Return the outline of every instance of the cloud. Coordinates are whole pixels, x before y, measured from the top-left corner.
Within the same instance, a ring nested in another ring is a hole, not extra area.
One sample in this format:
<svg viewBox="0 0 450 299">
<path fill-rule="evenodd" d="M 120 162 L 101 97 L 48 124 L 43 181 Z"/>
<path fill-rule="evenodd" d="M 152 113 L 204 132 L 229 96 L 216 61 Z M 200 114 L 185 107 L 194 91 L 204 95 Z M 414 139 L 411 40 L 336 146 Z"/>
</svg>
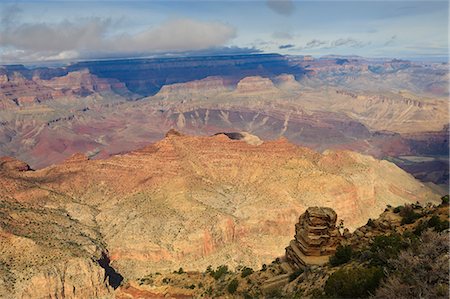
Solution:
<svg viewBox="0 0 450 299">
<path fill-rule="evenodd" d="M 281 45 L 277 48 L 282 49 L 286 49 L 293 48 L 296 46 L 292 44 L 284 44 L 286 45 Z"/>
<path fill-rule="evenodd" d="M 272 33 L 272 38 L 276 39 L 285 40 L 291 40 L 295 37 L 290 33 L 288 32 L 278 31 L 277 31 Z"/>
<path fill-rule="evenodd" d="M 268 7 L 277 13 L 288 16 L 292 14 L 294 10 L 294 4 L 292 0 L 267 0 L 266 4 L 267 2 Z"/>
<path fill-rule="evenodd" d="M 205 49 L 222 47 L 236 36 L 236 29 L 226 24 L 218 22 L 207 22 L 184 18 L 177 18 L 169 19 L 158 25 L 147 28 L 140 32 L 132 34 L 126 33 L 118 34 L 113 31 L 118 27 L 118 22 L 108 18 L 84 18 L 73 20 L 67 20 L 57 23 L 15 23 L 14 20 L 21 20 L 17 15 L 20 11 L 13 7 L 4 10 L 0 21 L 2 25 L 0 29 L 0 59 L 13 61 L 18 60 L 27 61 L 57 59 L 70 59 L 84 57 L 98 57 L 140 54 L 146 53 L 196 51 Z"/>
<path fill-rule="evenodd" d="M 362 48 L 370 44 L 370 42 L 365 42 L 361 41 L 351 38 L 339 38 L 339 39 L 328 41 L 315 39 L 311 40 L 304 45 L 296 49 L 302 50 L 309 49 L 329 49 L 341 47 L 356 48 Z"/>
<path fill-rule="evenodd" d="M 316 39 L 313 39 L 306 44 L 304 48 L 306 49 L 315 48 L 328 44 L 329 42 Z"/>
<path fill-rule="evenodd" d="M 352 38 L 341 38 L 336 40 L 335 40 L 330 43 L 330 47 L 333 48 L 340 47 L 344 46 L 354 48 L 361 48 L 369 44 Z"/>
<path fill-rule="evenodd" d="M 384 46 L 389 46 L 393 44 L 394 44 L 397 39 L 397 35 L 393 35 L 391 38 L 384 43 Z"/>
</svg>

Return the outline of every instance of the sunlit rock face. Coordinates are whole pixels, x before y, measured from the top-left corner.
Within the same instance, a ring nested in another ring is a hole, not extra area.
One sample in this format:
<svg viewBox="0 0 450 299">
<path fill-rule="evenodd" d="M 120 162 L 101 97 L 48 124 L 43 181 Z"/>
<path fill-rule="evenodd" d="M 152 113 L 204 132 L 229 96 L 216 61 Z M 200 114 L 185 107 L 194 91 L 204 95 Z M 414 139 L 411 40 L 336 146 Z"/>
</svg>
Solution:
<svg viewBox="0 0 450 299">
<path fill-rule="evenodd" d="M 281 255 L 294 234 L 294 228 L 299 216 L 312 206 L 332 207 L 349 229 L 354 229 L 380 214 L 388 204 L 395 206 L 408 202 L 436 201 L 439 196 L 393 164 L 349 151 L 327 151 L 322 154 L 307 148 L 294 145 L 284 138 L 271 141 L 262 141 L 244 133 L 222 134 L 208 137 L 190 136 L 171 130 L 161 141 L 138 150 L 104 159 L 92 160 L 81 154 L 75 155 L 60 164 L 34 171 L 27 170 L 26 164 L 7 158 L 2 159 L 0 165 L 0 192 L 2 220 L 2 263 L 13 259 L 15 265 L 23 265 L 25 258 L 33 262 L 28 269 L 18 267 L 14 273 L 1 273 L 1 277 L 8 275 L 31 280 L 29 287 L 44 281 L 60 281 L 58 275 L 66 272 L 66 285 L 79 290 L 77 282 L 92 281 L 92 286 L 79 296 L 90 296 L 96 292 L 107 295 L 111 286 L 101 280 L 104 271 L 97 261 L 107 256 L 111 268 L 123 277 L 133 279 L 144 276 L 150 271 L 172 271 L 181 267 L 194 270 L 203 270 L 209 265 L 227 264 L 231 267 L 244 264 L 255 268 Z M 86 269 L 86 274 L 75 275 L 70 269 L 48 272 L 50 276 L 42 276 L 56 262 Z M 311 230 L 324 218 L 310 209 L 305 220 L 311 222 Z M 325 213 L 329 225 L 336 220 L 335 214 Z M 305 252 L 314 253 L 314 242 L 309 242 Z M 9 290 L 13 285 L 7 284 L 3 287 Z M 54 292 L 59 292 L 59 285 L 55 285 Z M 311 237 L 311 231 L 302 236 Z M 24 290 L 28 288 L 25 284 L 20 286 Z"/>
</svg>

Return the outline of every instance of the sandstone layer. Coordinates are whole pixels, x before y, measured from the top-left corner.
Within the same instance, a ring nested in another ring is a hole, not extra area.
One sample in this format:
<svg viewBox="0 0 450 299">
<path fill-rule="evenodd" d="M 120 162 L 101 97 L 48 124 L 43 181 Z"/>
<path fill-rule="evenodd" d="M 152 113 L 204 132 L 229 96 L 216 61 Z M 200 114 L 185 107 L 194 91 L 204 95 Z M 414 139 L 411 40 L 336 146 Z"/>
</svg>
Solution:
<svg viewBox="0 0 450 299">
<path fill-rule="evenodd" d="M 2 289 L 20 295 L 46 277 L 54 281 L 54 276 L 79 281 L 94 281 L 86 292 L 106 294 L 115 281 L 105 277 L 123 277 L 129 279 L 141 277 L 149 271 L 169 271 L 180 268 L 198 270 L 221 264 L 259 266 L 272 260 L 281 253 L 293 234 L 298 215 L 311 206 L 333 207 L 348 228 L 353 229 L 382 212 L 387 204 L 396 205 L 409 202 L 438 200 L 438 196 L 424 185 L 391 163 L 348 151 L 328 151 L 323 154 L 291 144 L 285 139 L 264 142 L 259 145 L 250 144 L 243 140 L 234 140 L 222 134 L 211 137 L 186 136 L 171 130 L 163 140 L 139 150 L 101 160 L 90 160 L 79 154 L 61 164 L 35 171 L 27 170 L 24 164 L 10 159 L 2 158 L 0 182 L 2 245 L 1 262 L 10 266 L 1 269 L 3 277 L 11 277 L 3 282 Z M 79 267 L 92 270 L 81 273 L 78 278 L 61 268 L 51 268 L 56 264 L 68 265 L 80 263 L 80 257 L 84 262 Z M 71 280 L 55 286 L 56 292 L 61 292 L 60 286 L 75 286 L 75 290 L 82 291 Z M 102 275 L 101 264 L 91 262 L 102 260 L 109 261 L 102 266 L 111 273 Z"/>
<path fill-rule="evenodd" d="M 331 255 L 335 253 L 341 238 L 341 234 L 336 226 L 337 216 L 333 209 L 320 207 L 310 207 L 300 216 L 299 221 L 295 226 L 295 238 L 286 249 L 286 260 L 295 268 L 300 269 L 312 264 L 319 265 L 327 263 Z"/>
</svg>

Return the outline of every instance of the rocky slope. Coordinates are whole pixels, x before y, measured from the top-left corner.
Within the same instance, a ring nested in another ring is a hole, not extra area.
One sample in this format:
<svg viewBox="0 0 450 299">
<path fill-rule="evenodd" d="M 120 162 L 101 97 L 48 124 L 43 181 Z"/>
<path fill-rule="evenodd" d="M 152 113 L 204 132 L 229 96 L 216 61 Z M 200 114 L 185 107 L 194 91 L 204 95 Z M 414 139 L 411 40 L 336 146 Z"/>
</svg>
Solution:
<svg viewBox="0 0 450 299">
<path fill-rule="evenodd" d="M 279 255 L 292 237 L 294 224 L 301 213 L 309 206 L 321 205 L 333 207 L 348 228 L 353 229 L 382 212 L 386 204 L 398 205 L 409 202 L 437 200 L 438 196 L 425 186 L 391 163 L 348 151 L 328 151 L 323 154 L 291 144 L 285 139 L 262 142 L 244 133 L 233 139 L 223 134 L 210 137 L 184 136 L 172 130 L 159 142 L 136 151 L 102 160 L 89 160 L 83 155 L 75 155 L 61 164 L 31 172 L 26 164 L 10 158 L 2 158 L 0 166 L 0 181 L 2 252 L 0 256 L 2 266 L 2 292 L 20 297 L 47 280 L 53 289 L 38 291 L 48 295 L 64 293 L 68 296 L 109 296 L 112 288 L 123 277 L 127 280 L 142 277 L 150 270 L 168 271 L 182 267 L 195 270 L 205 269 L 207 265 L 227 264 L 231 267 L 242 264 L 254 267 L 272 260 Z M 80 267 L 83 271 L 74 273 Z"/>
<path fill-rule="evenodd" d="M 338 232 L 334 239 L 340 243 L 334 255 L 309 256 L 305 257 L 306 264 L 301 264 L 300 268 L 296 265 L 297 258 L 288 250 L 285 256 L 275 259 L 272 263 L 253 269 L 243 265 L 233 269 L 223 265 L 217 268 L 208 267 L 205 271 L 198 272 L 180 269 L 171 273 L 150 272 L 137 280 L 125 282 L 117 291 L 117 298 L 202 298 L 328 298 L 415 298 L 421 296 L 429 298 L 447 298 L 449 290 L 448 271 L 448 234 L 449 224 L 447 195 L 445 204 L 437 206 L 430 205 L 422 206 L 417 204 L 395 207 L 388 206 L 378 218 L 369 220 L 366 225 L 359 227 L 353 234 L 346 231 L 342 235 Z M 316 243 L 321 241 L 323 246 L 313 247 L 318 250 L 327 249 L 326 242 L 331 237 L 325 234 L 324 238 L 310 240 Z M 303 214 L 296 225 L 296 229 L 300 231 L 308 227 L 308 223 L 302 223 Z M 330 224 L 328 216 L 323 222 Z M 305 240 L 301 238 L 300 242 L 306 244 Z M 319 227 L 314 228 L 316 234 Z"/>
</svg>

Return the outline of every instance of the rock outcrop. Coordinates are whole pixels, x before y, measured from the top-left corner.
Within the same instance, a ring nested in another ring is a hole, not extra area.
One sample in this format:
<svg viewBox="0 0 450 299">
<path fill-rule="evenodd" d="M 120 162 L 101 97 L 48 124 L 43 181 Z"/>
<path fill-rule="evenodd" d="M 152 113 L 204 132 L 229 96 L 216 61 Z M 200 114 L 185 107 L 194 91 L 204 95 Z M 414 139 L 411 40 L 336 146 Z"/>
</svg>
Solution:
<svg viewBox="0 0 450 299">
<path fill-rule="evenodd" d="M 246 77 L 239 81 L 237 85 L 236 92 L 242 94 L 252 93 L 271 92 L 276 92 L 276 88 L 272 81 L 268 78 L 264 78 L 259 76 L 249 76 L 251 77 Z"/>
<path fill-rule="evenodd" d="M 295 226 L 295 238 L 286 249 L 286 259 L 294 268 L 301 268 L 307 265 L 321 265 L 326 263 L 331 255 L 335 253 L 336 249 L 341 237 L 339 230 L 336 226 L 337 216 L 333 209 L 324 207 L 310 207 L 299 217 L 299 221 Z"/>
</svg>

